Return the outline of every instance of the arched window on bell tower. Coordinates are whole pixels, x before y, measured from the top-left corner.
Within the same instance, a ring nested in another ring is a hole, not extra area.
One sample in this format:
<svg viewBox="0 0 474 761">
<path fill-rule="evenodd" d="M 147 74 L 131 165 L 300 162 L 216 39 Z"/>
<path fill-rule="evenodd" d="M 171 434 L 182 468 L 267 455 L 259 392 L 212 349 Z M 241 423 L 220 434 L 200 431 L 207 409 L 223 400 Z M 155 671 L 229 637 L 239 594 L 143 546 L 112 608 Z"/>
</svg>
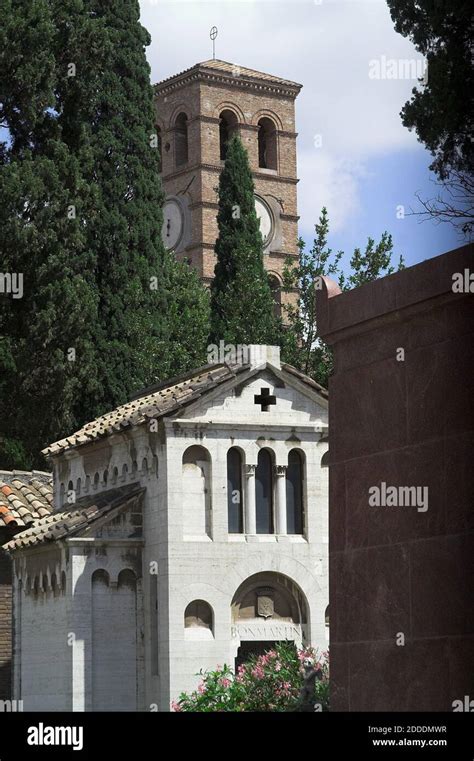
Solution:
<svg viewBox="0 0 474 761">
<path fill-rule="evenodd" d="M 237 124 L 237 118 L 233 111 L 226 109 L 220 113 L 219 120 L 219 132 L 220 154 L 220 160 L 226 160 L 227 144 L 230 138 L 232 137 L 236 130 Z"/>
<path fill-rule="evenodd" d="M 277 137 L 275 124 L 269 117 L 264 117 L 258 121 L 258 153 L 259 167 L 268 169 L 277 170 Z"/>
<path fill-rule="evenodd" d="M 279 280 L 277 276 L 269 273 L 268 280 L 272 296 L 273 301 L 274 315 L 277 319 L 281 317 L 281 285 Z"/>
<path fill-rule="evenodd" d="M 188 160 L 188 121 L 185 113 L 181 111 L 176 118 L 175 125 L 175 161 L 176 167 L 186 164 Z"/>
</svg>

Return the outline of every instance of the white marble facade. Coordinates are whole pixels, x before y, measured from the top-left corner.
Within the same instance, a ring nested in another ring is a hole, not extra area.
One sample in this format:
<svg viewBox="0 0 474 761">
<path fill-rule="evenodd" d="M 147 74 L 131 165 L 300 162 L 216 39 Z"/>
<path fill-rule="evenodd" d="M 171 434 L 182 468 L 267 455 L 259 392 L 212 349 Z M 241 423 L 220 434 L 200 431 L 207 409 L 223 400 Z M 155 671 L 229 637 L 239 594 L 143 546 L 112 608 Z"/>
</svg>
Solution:
<svg viewBox="0 0 474 761">
<path fill-rule="evenodd" d="M 249 369 L 203 393 L 198 400 L 159 420 L 156 425 L 137 425 L 52 457 L 57 511 L 71 499 L 78 500 L 134 484 L 142 486 L 141 505 L 96 522 L 88 533 L 13 552 L 15 572 L 15 694 L 27 710 L 169 710 L 171 700 L 196 686 L 198 671 L 227 663 L 234 666 L 236 657 L 255 643 L 287 639 L 324 649 L 328 647 L 325 615 L 328 604 L 328 470 L 321 461 L 328 449 L 327 398 L 318 388 L 281 366 L 276 347 L 254 347 Z M 289 481 L 288 465 L 301 462 L 302 525 L 286 509 L 293 487 Z M 230 450 L 241 487 L 232 489 L 233 531 L 229 531 L 228 468 Z M 263 462 L 271 463 L 271 482 L 262 487 Z M 265 412 L 254 396 L 275 396 Z"/>
</svg>

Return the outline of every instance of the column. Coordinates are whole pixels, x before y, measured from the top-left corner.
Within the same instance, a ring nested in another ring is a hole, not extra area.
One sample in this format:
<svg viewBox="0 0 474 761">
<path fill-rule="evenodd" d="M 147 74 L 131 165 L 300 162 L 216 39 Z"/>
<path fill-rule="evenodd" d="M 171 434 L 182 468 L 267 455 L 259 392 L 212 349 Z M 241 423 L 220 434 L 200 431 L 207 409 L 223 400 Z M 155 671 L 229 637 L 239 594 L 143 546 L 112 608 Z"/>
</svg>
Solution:
<svg viewBox="0 0 474 761">
<path fill-rule="evenodd" d="M 255 477 L 256 465 L 246 465 L 245 472 L 247 482 L 246 484 L 245 507 L 245 534 L 256 534 L 256 511 L 255 488 Z"/>
<path fill-rule="evenodd" d="M 279 535 L 287 535 L 287 530 L 286 498 L 286 466 L 276 466 L 276 533 Z"/>
</svg>

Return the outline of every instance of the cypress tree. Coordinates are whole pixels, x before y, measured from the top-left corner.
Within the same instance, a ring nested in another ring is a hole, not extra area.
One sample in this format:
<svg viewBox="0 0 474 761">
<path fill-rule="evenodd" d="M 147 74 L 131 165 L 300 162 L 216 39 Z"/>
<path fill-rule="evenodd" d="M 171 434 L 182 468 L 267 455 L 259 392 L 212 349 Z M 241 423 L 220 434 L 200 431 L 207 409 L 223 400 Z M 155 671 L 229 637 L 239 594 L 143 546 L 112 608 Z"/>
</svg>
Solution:
<svg viewBox="0 0 474 761">
<path fill-rule="evenodd" d="M 139 22 L 139 4 L 137 0 L 123 0 L 118 5 L 89 0 L 82 4 L 77 33 L 71 30 L 70 19 L 74 13 L 61 11 L 62 2 L 57 2 L 59 18 L 63 18 L 63 72 L 70 60 L 76 63 L 76 75 L 62 81 L 60 119 L 64 135 L 81 159 L 84 178 L 97 189 L 95 206 L 85 224 L 86 241 L 96 260 L 95 276 L 99 301 L 97 322 L 89 327 L 96 350 L 98 386 L 95 392 L 78 400 L 78 417 L 87 420 L 123 402 L 138 389 L 166 376 L 190 368 L 198 355 L 200 363 L 204 357 L 208 319 L 207 296 L 195 274 L 177 263 L 172 254 L 165 251 L 161 238 L 163 194 L 160 181 L 153 94 L 145 49 L 150 42 L 149 34 Z M 182 317 L 177 312 L 177 303 L 188 303 L 188 333 L 180 330 Z M 92 45 L 100 57 L 100 65 L 87 54 Z M 177 352 L 172 340 L 178 334 L 182 342 Z"/>
<path fill-rule="evenodd" d="M 39 452 L 43 446 L 77 425 L 73 410 L 77 395 L 93 383 L 94 369 L 90 344 L 87 339 L 87 325 L 95 321 L 96 297 L 90 258 L 84 248 L 84 238 L 80 218 L 84 187 L 77 159 L 62 140 L 55 112 L 56 63 L 54 57 L 55 26 L 49 2 L 38 0 L 34 3 L 6 2 L 2 4 L 5 38 L 0 40 L 0 110 L 5 139 L 2 146 L 0 164 L 0 251 L 3 286 L 0 296 L 0 412 L 1 419 L 0 462 L 2 467 L 15 468 L 45 467 Z M 14 282 L 16 278 L 16 291 L 5 286 Z M 77 215 L 70 214 L 73 206 L 79 211 Z"/>
<path fill-rule="evenodd" d="M 219 232 L 215 248 L 217 260 L 214 280 L 211 287 L 211 342 L 218 344 L 221 339 L 233 345 L 255 343 L 272 344 L 277 342 L 278 334 L 271 292 L 263 261 L 263 242 L 255 209 L 253 180 L 246 151 L 239 137 L 235 134 L 228 143 L 225 163 L 219 179 L 218 198 L 219 205 L 217 218 Z"/>
</svg>

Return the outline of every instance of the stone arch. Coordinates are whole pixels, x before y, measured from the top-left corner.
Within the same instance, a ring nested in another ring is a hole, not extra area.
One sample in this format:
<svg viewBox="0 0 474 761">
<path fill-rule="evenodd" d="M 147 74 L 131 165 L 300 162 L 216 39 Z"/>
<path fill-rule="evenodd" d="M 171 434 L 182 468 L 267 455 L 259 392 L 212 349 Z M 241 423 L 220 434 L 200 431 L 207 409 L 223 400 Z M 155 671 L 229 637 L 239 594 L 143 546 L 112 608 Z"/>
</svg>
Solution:
<svg viewBox="0 0 474 761">
<path fill-rule="evenodd" d="M 128 473 L 128 466 L 125 462 L 122 466 L 122 472 L 121 477 L 122 481 L 125 481 L 127 479 Z"/>
<path fill-rule="evenodd" d="M 197 599 L 190 602 L 186 607 L 184 614 L 185 639 L 212 639 L 214 636 L 214 613 L 212 607 L 207 601 L 201 599 Z"/>
<path fill-rule="evenodd" d="M 81 493 L 81 489 L 82 483 L 81 478 L 79 477 L 76 482 L 76 493 L 78 497 L 79 497 Z"/>
<path fill-rule="evenodd" d="M 93 488 L 96 489 L 97 489 L 100 483 L 100 476 L 99 472 L 95 472 L 93 480 Z"/>
<path fill-rule="evenodd" d="M 260 653 L 271 647 L 276 641 L 293 641 L 296 647 L 301 648 L 308 642 L 309 607 L 307 598 L 302 589 L 291 577 L 272 570 L 270 571 L 260 571 L 248 577 L 239 585 L 232 598 L 231 605 L 231 631 L 236 657 L 236 665 L 246 659 L 250 653 Z"/>
<path fill-rule="evenodd" d="M 142 460 L 141 467 L 141 473 L 146 476 L 148 475 L 149 471 L 148 465 L 148 461 L 146 457 L 145 456 Z"/>
<path fill-rule="evenodd" d="M 188 536 L 211 536 L 211 459 L 209 451 L 201 445 L 192 445 L 184 451 L 182 459 L 182 482 L 183 526 L 184 534 Z"/>
<path fill-rule="evenodd" d="M 278 130 L 283 130 L 283 124 L 281 119 L 279 115 L 274 111 L 270 109 L 260 109 L 253 114 L 251 122 L 254 126 L 258 126 L 258 122 L 263 118 L 267 118 L 274 122 L 275 125 Z"/>
<path fill-rule="evenodd" d="M 103 473 L 102 481 L 104 486 L 106 486 L 108 481 L 108 469 L 105 469 Z"/>
<path fill-rule="evenodd" d="M 117 482 L 119 473 L 117 465 L 113 468 L 111 482 L 112 484 L 116 484 Z"/>
<path fill-rule="evenodd" d="M 320 467 L 323 468 L 328 468 L 329 466 L 329 448 L 322 456 L 321 458 Z"/>
<path fill-rule="evenodd" d="M 244 114 L 241 108 L 234 102 L 225 100 L 220 103 L 214 110 L 213 118 L 220 118 L 221 113 L 226 110 L 234 113 L 239 123 L 245 123 L 246 121 Z"/>
</svg>

